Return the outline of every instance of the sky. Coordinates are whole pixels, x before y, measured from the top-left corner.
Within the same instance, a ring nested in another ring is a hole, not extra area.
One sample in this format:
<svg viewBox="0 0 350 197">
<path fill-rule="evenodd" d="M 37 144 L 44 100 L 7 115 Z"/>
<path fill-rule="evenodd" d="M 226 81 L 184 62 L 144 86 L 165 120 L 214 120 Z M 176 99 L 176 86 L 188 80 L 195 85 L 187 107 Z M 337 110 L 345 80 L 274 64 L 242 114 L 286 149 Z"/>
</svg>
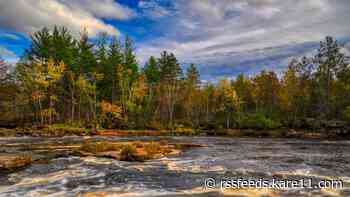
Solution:
<svg viewBox="0 0 350 197">
<path fill-rule="evenodd" d="M 86 28 L 91 38 L 95 38 L 102 32 L 122 38 L 129 35 L 134 41 L 138 62 L 142 66 L 151 55 L 158 57 L 162 51 L 166 50 L 175 54 L 184 68 L 191 62 L 198 66 L 202 80 L 214 80 L 224 77 L 233 77 L 240 73 L 248 75 L 253 75 L 264 69 L 283 72 L 291 59 L 313 54 L 321 41 L 327 36 L 334 36 L 344 47 L 344 52 L 348 53 L 350 49 L 350 0 L 344 0 L 146 0 L 22 0 L 0 0 L 0 57 L 11 63 L 15 63 L 30 44 L 29 35 L 45 26 L 50 27 L 56 25 L 68 27 L 72 34 L 78 37 L 81 30 Z"/>
</svg>

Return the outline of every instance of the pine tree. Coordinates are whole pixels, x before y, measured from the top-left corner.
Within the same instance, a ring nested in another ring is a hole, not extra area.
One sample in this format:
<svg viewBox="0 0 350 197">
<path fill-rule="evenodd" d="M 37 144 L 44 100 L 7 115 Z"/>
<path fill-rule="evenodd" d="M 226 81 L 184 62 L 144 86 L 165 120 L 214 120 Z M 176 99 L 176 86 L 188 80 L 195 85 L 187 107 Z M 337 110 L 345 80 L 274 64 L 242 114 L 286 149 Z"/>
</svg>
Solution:
<svg viewBox="0 0 350 197">
<path fill-rule="evenodd" d="M 151 56 L 148 61 L 145 65 L 143 71 L 144 72 L 146 76 L 147 82 L 149 85 L 153 85 L 159 82 L 160 78 L 160 72 L 158 64 L 156 59 L 152 56 Z"/>
<path fill-rule="evenodd" d="M 120 92 L 118 88 L 118 78 L 117 72 L 118 68 L 117 69 L 118 65 L 122 65 L 123 61 L 123 55 L 121 45 L 119 41 L 116 37 L 113 37 L 111 41 L 109 46 L 108 57 L 108 64 L 110 67 L 110 73 L 112 78 L 111 97 L 112 105 L 117 99 L 117 95 L 120 95 Z"/>
<path fill-rule="evenodd" d="M 321 98 L 322 98 L 320 105 L 323 115 L 329 119 L 331 114 L 331 102 L 335 102 L 334 100 L 332 101 L 333 97 L 332 93 L 334 85 L 334 81 L 339 72 L 348 65 L 347 59 L 345 55 L 340 52 L 340 47 L 337 42 L 331 37 L 326 37 L 326 40 L 320 42 L 320 47 L 317 54 L 315 58 L 315 62 L 318 66 L 318 69 L 316 73 L 316 78 L 319 84 Z"/>
<path fill-rule="evenodd" d="M 72 69 L 77 73 L 78 76 L 85 73 L 92 72 L 94 71 L 97 63 L 96 59 L 94 55 L 93 50 L 94 44 L 90 43 L 88 35 L 86 31 L 87 30 L 85 30 L 81 32 L 80 38 L 77 45 L 77 62 L 76 60 L 77 67 Z"/>
<path fill-rule="evenodd" d="M 193 126 L 197 127 L 199 125 L 200 119 L 199 121 L 200 111 L 200 94 L 199 90 L 200 82 L 200 76 L 198 71 L 195 65 L 194 64 L 190 64 L 186 71 L 186 74 L 184 88 L 183 92 L 184 96 L 184 106 L 186 114 L 187 119 L 191 122 L 191 126 Z"/>
<path fill-rule="evenodd" d="M 129 36 L 126 36 L 124 44 L 124 55 L 123 53 L 124 60 L 123 62 L 124 70 L 128 71 L 128 75 L 129 74 L 131 79 L 131 83 L 137 78 L 138 72 L 138 65 L 134 52 L 133 44 Z"/>
<path fill-rule="evenodd" d="M 173 128 L 174 124 L 175 105 L 177 101 L 181 83 L 182 78 L 183 80 L 183 75 L 182 70 L 175 56 L 171 53 L 169 54 L 165 51 L 164 51 L 158 61 L 160 68 L 160 80 L 161 84 L 162 98 L 164 99 L 165 107 L 164 112 L 165 110 L 165 115 L 160 117 L 166 117 L 167 119 L 167 123 L 170 128 Z"/>
</svg>

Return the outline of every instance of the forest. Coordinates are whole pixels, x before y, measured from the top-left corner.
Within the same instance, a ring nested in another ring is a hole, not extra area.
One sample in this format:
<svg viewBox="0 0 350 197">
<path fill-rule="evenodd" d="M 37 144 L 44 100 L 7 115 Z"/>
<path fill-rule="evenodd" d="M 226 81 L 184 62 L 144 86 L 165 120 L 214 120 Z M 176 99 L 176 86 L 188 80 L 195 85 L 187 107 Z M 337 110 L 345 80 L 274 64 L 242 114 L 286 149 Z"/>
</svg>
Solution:
<svg viewBox="0 0 350 197">
<path fill-rule="evenodd" d="M 231 76 L 212 82 L 204 82 L 200 80 L 200 74 L 195 64 L 181 65 L 173 53 L 164 50 L 158 57 L 150 57 L 145 65 L 139 65 L 132 40 L 128 36 L 123 40 L 101 33 L 95 41 L 88 37 L 87 32 L 83 30 L 77 39 L 66 27 L 56 27 L 52 29 L 45 28 L 31 35 L 31 44 L 14 68 L 1 59 L 0 66 L 0 125 L 18 127 L 61 124 L 76 127 L 100 129 L 149 129 L 153 130 L 187 128 L 199 130 L 214 129 L 273 129 L 284 128 L 317 129 L 350 124 L 350 68 L 348 58 L 342 51 L 342 47 L 335 38 L 327 37 L 323 40 L 314 55 L 292 60 L 283 73 L 277 73 L 272 70 L 264 70 L 253 76 L 240 74 L 235 77 Z"/>
</svg>

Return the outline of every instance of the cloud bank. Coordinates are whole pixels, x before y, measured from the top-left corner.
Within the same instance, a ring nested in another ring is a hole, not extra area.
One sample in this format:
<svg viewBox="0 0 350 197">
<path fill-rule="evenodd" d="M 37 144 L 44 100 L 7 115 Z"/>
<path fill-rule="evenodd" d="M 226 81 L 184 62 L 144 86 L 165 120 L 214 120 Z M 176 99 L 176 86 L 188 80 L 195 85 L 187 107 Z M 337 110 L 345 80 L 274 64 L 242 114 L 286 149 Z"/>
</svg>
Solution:
<svg viewBox="0 0 350 197">
<path fill-rule="evenodd" d="M 16 54 L 12 51 L 7 49 L 7 48 L 0 46 L 0 58 L 4 59 L 7 62 L 11 64 L 16 63 L 18 60 L 18 58 Z"/>
<path fill-rule="evenodd" d="M 263 69 L 272 69 L 276 71 L 283 71 L 288 62 L 292 58 L 312 53 L 318 46 L 319 41 L 329 35 L 341 40 L 345 44 L 350 42 L 350 26 L 348 22 L 350 15 L 350 0 L 344 0 L 142 0 L 136 1 L 118 0 L 0 0 L 0 28 L 6 30 L 0 34 L 0 40 L 7 43 L 4 47 L 19 53 L 16 47 L 16 43 L 22 44 L 21 39 L 15 42 L 19 32 L 31 33 L 40 29 L 44 26 L 52 27 L 54 24 L 67 26 L 76 35 L 85 27 L 91 36 L 95 37 L 100 32 L 106 32 L 111 35 L 130 34 L 136 41 L 137 57 L 142 66 L 151 55 L 158 56 L 164 50 L 174 52 L 182 64 L 194 63 L 199 66 L 201 75 L 207 80 L 215 79 L 225 76 L 233 76 L 239 73 L 253 74 Z"/>
<path fill-rule="evenodd" d="M 45 26 L 51 27 L 53 25 L 63 25 L 68 27 L 76 36 L 82 28 L 85 28 L 91 36 L 95 36 L 102 31 L 112 35 L 119 35 L 120 33 L 117 28 L 104 22 L 102 18 L 125 20 L 133 17 L 135 14 L 130 8 L 123 6 L 112 0 L 101 0 L 97 1 L 93 0 L 4 0 L 0 2 L 0 27 L 9 29 L 20 32 L 31 33 L 40 29 Z"/>
<path fill-rule="evenodd" d="M 347 21 L 350 16 L 350 1 L 346 0 L 222 0 L 207 0 L 195 1 L 180 0 L 173 2 L 176 9 L 176 14 L 168 19 L 158 27 L 164 31 L 163 37 L 141 44 L 138 50 L 140 62 L 144 62 L 148 56 L 158 54 L 164 49 L 174 52 L 183 63 L 192 62 L 200 64 L 201 74 L 215 77 L 240 72 L 253 73 L 264 68 L 281 69 L 282 65 L 272 65 L 285 63 L 292 56 L 299 56 L 317 47 L 317 43 L 328 35 L 340 38 L 346 38 L 350 36 L 350 27 Z"/>
</svg>

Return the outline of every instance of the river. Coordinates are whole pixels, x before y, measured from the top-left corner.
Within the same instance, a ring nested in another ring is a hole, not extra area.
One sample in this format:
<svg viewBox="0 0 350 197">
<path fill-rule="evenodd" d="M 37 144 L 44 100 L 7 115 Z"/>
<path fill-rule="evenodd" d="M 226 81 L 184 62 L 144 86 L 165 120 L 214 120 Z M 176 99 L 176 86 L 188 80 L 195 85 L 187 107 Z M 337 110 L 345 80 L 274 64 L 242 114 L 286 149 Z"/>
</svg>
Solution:
<svg viewBox="0 0 350 197">
<path fill-rule="evenodd" d="M 0 138 L 0 154 L 17 153 L 25 153 L 30 154 L 35 158 L 46 157 L 52 155 L 52 159 L 45 162 L 37 162 L 24 169 L 11 173 L 0 173 L 0 197 L 23 196 L 67 196 L 77 196 L 91 192 L 103 196 L 222 196 L 226 193 L 219 192 L 221 180 L 252 179 L 256 180 L 261 179 L 271 180 L 275 178 L 282 180 L 312 179 L 314 184 L 324 180 L 341 180 L 343 184 L 343 189 L 295 188 L 278 188 L 267 194 L 271 196 L 350 196 L 350 141 L 317 141 L 290 139 L 247 138 L 212 137 L 161 137 L 171 140 L 206 145 L 205 147 L 192 148 L 176 156 L 171 156 L 145 162 L 125 162 L 107 158 L 85 157 L 79 157 L 70 154 L 69 150 L 58 148 L 62 145 L 74 146 L 85 140 L 96 141 L 107 140 L 114 141 L 143 140 L 155 140 L 159 137 L 92 137 L 88 138 L 76 137 L 48 138 L 28 137 L 15 137 L 11 138 Z M 216 180 L 215 188 L 205 188 L 205 181 L 209 178 Z M 255 196 L 252 192 L 245 190 L 232 193 L 240 196 L 239 192 L 244 192 L 248 195 Z M 39 148 L 51 146 L 54 148 Z"/>
</svg>

